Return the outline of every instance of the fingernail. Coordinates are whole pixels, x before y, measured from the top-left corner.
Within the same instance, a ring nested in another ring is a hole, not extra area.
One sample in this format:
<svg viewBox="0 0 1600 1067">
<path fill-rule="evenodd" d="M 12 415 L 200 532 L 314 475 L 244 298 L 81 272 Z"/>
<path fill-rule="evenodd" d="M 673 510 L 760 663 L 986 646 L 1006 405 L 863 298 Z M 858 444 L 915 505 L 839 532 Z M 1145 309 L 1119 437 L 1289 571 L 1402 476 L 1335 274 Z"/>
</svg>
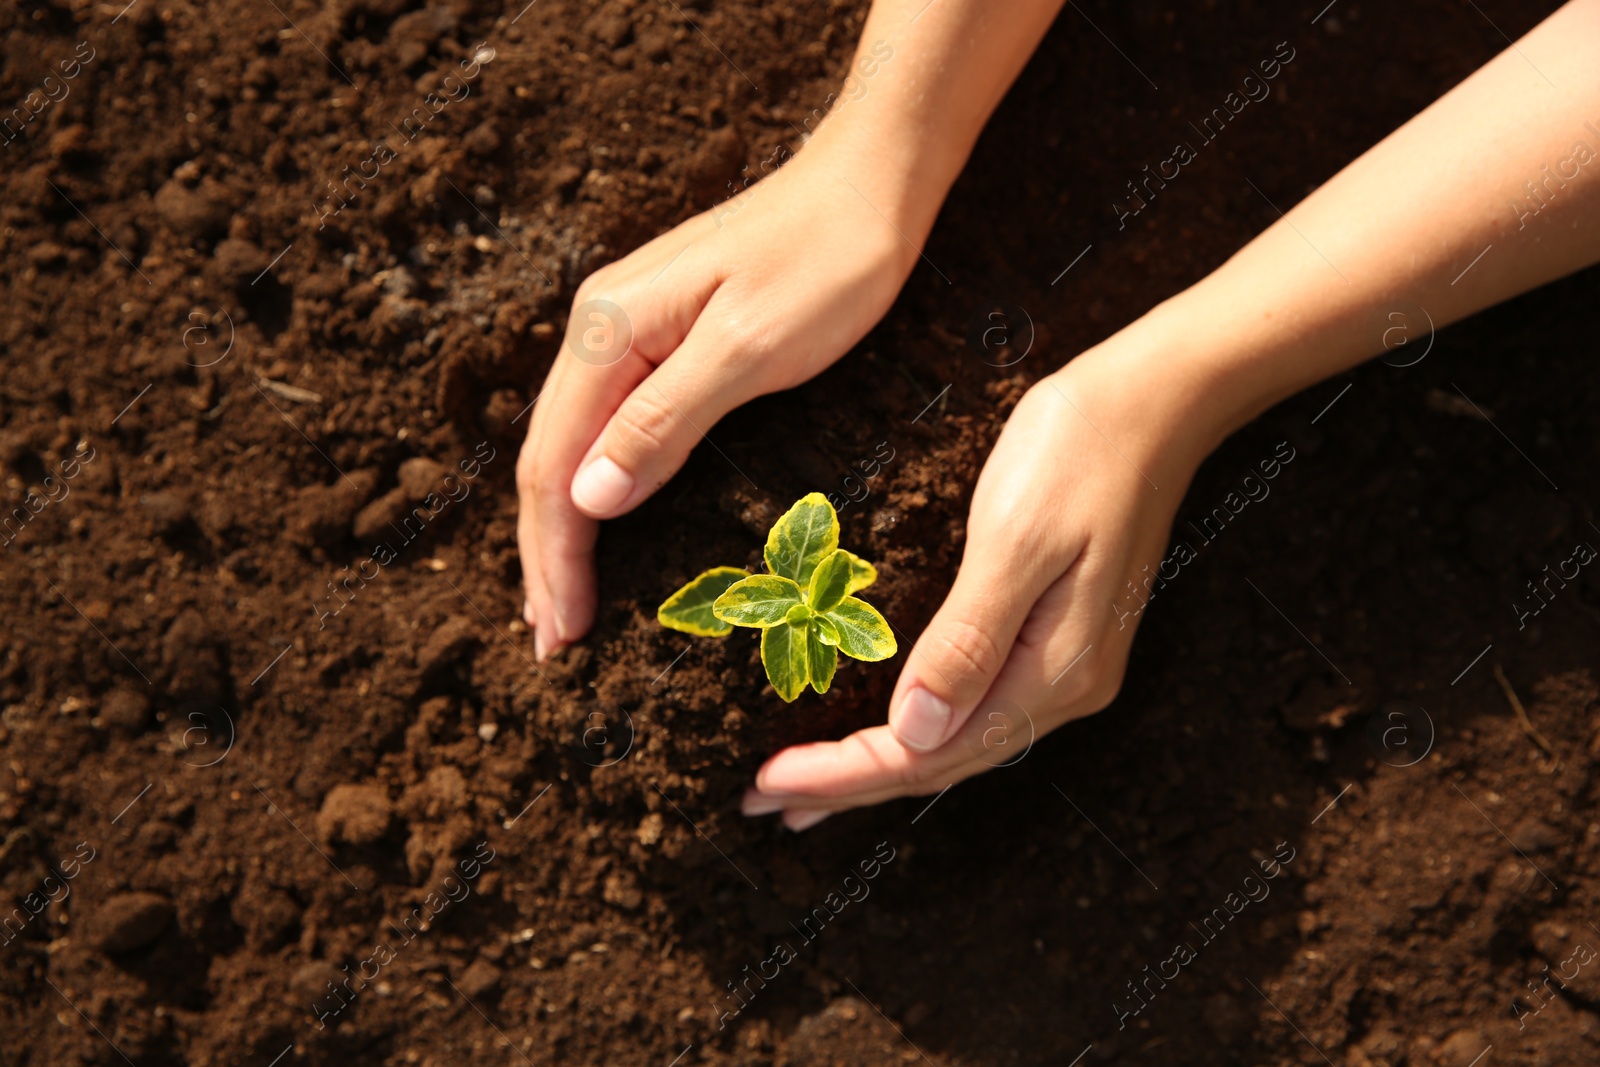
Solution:
<svg viewBox="0 0 1600 1067">
<path fill-rule="evenodd" d="M 749 790 L 745 794 L 741 803 L 741 812 L 748 817 L 754 817 L 768 815 L 782 810 L 784 802 L 777 798 L 767 796 L 756 790 Z"/>
<path fill-rule="evenodd" d="M 531 628 L 536 627 L 537 621 L 531 602 L 525 600 L 522 615 L 523 621 Z"/>
<path fill-rule="evenodd" d="M 552 611 L 554 618 L 554 633 L 555 641 L 563 645 L 571 642 L 576 635 L 572 631 L 561 609 L 553 606 Z"/>
<path fill-rule="evenodd" d="M 894 734 L 905 747 L 920 752 L 929 751 L 939 746 L 950 723 L 951 709 L 947 703 L 924 688 L 914 687 L 907 693 L 891 723 Z"/>
<path fill-rule="evenodd" d="M 535 659 L 542 662 L 547 656 L 550 650 L 550 643 L 547 637 L 545 628 L 535 623 L 534 641 L 535 645 Z"/>
<path fill-rule="evenodd" d="M 571 496 L 575 504 L 584 511 L 595 513 L 607 513 L 619 507 L 627 498 L 634 486 L 634 478 L 608 457 L 601 456 L 582 468 L 574 478 L 571 488 Z"/>
<path fill-rule="evenodd" d="M 786 813 L 783 817 L 783 823 L 790 831 L 801 832 L 814 826 L 830 816 L 832 812 L 817 810 L 809 811 L 795 811 Z"/>
</svg>

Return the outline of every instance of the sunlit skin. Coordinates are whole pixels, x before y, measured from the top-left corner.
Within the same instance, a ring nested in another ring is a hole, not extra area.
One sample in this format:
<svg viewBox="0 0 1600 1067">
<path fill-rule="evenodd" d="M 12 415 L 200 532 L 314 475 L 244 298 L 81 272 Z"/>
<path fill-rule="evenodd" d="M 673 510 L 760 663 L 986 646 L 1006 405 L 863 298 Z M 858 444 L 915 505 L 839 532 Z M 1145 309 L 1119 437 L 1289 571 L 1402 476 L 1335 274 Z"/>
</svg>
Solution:
<svg viewBox="0 0 1600 1067">
<path fill-rule="evenodd" d="M 985 465 L 974 492 L 963 561 L 947 599 L 905 657 L 884 725 L 776 753 L 759 771 L 742 807 L 800 830 L 836 811 L 939 790 L 998 763 L 983 737 L 995 724 L 976 708 L 1022 709 L 1037 735 L 1106 707 L 1119 688 L 1138 620 L 1116 612 L 1128 582 L 1163 559 L 1176 510 L 1200 462 L 1228 435 L 1274 404 L 1381 351 L 1384 308 L 1422 305 L 1437 328 L 1600 260 L 1600 157 L 1589 162 L 1576 144 L 1600 154 L 1600 0 L 1575 0 L 1300 202 L 1214 272 L 1037 383 L 1016 407 Z M 717 419 L 752 397 L 801 384 L 840 357 L 882 317 L 917 260 L 938 208 L 992 110 L 1055 15 L 1057 2 L 986 5 L 976 0 L 878 0 L 864 28 L 858 58 L 887 41 L 894 55 L 732 214 L 697 216 L 587 279 L 574 303 L 605 297 L 625 309 L 634 327 L 633 351 L 614 365 L 596 368 L 563 348 L 541 392 L 518 464 L 525 612 L 541 656 L 584 635 L 595 617 L 593 550 L 598 521 L 628 512 L 666 482 Z"/>
</svg>

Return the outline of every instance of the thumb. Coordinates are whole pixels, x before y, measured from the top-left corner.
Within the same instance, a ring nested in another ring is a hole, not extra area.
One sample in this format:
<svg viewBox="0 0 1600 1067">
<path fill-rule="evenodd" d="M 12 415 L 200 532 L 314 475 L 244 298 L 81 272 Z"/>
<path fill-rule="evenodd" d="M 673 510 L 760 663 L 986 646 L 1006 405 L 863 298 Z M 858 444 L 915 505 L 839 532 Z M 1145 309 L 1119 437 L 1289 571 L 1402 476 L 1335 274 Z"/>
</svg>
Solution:
<svg viewBox="0 0 1600 1067">
<path fill-rule="evenodd" d="M 715 317 L 703 314 L 684 342 L 631 392 L 614 413 L 578 467 L 571 484 L 571 500 L 579 510 L 596 519 L 612 518 L 633 509 L 682 467 L 691 451 L 723 415 L 763 391 L 754 379 L 758 364 L 750 363 L 737 372 L 728 351 L 729 343 L 711 324 Z"/>
<path fill-rule="evenodd" d="M 980 550 L 971 541 L 949 596 L 915 643 L 890 702 L 889 728 L 904 747 L 919 752 L 933 751 L 960 730 L 989 689 L 1008 658 L 1030 610 L 1048 582 L 1030 568 L 1009 566 L 1007 553 Z"/>
</svg>

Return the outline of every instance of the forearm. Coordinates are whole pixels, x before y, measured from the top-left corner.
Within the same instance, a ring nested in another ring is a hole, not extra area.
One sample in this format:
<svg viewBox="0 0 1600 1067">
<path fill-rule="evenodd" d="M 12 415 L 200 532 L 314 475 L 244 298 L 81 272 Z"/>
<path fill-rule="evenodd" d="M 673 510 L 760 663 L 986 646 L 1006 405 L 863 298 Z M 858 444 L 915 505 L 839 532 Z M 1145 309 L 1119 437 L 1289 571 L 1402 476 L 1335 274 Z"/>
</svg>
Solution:
<svg viewBox="0 0 1600 1067">
<path fill-rule="evenodd" d="M 1165 374 L 1189 410 L 1174 413 L 1196 428 L 1205 449 L 1276 402 L 1383 350 L 1387 310 L 1421 306 L 1436 328 L 1600 260 L 1600 66 L 1600 0 L 1576 0 L 1319 188 L 1202 282 L 1162 305 L 1134 326 L 1152 369 Z"/>
<path fill-rule="evenodd" d="M 1002 4 L 987 0 L 876 0 L 864 25 L 849 76 L 835 96 L 830 115 L 808 132 L 815 148 L 840 153 L 852 161 L 843 175 L 915 241 L 923 239 L 987 120 L 1043 36 L 1061 6 L 1063 0 L 1017 0 Z"/>
</svg>

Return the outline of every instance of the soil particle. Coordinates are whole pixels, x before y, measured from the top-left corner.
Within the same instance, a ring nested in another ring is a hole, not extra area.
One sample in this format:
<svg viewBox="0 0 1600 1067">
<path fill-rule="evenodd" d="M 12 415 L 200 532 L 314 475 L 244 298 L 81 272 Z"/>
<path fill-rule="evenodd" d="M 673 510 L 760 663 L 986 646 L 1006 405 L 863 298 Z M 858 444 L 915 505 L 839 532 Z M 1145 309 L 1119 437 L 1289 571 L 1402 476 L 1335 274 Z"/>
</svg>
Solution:
<svg viewBox="0 0 1600 1067">
<path fill-rule="evenodd" d="M 171 851 L 176 846 L 180 833 L 177 827 L 165 821 L 157 819 L 141 825 L 136 832 L 137 841 L 146 850 L 153 854 L 159 854 Z M 175 741 L 174 747 L 181 747 L 181 733 Z"/>
<path fill-rule="evenodd" d="M 189 240 L 205 239 L 219 235 L 226 230 L 231 214 L 222 187 L 212 179 L 205 179 L 196 189 L 175 178 L 169 181 L 158 190 L 154 198 L 154 205 L 161 218 L 174 233 Z"/>
<path fill-rule="evenodd" d="M 609 48 L 615 48 L 622 44 L 632 30 L 632 23 L 629 10 L 630 4 L 624 0 L 605 0 L 584 23 L 583 31 L 595 41 Z"/>
<path fill-rule="evenodd" d="M 1402 1063 L 1406 1053 L 1406 1042 L 1404 1036 L 1387 1026 L 1379 1026 L 1362 1039 L 1356 1051 L 1367 1060 L 1371 1067 L 1388 1067 Z"/>
<path fill-rule="evenodd" d="M 1600 945 L 1600 939 L 1588 924 L 1576 926 L 1561 920 L 1545 920 L 1534 924 L 1529 933 L 1529 941 L 1544 962 L 1535 978 L 1539 982 L 1548 974 L 1551 988 L 1562 990 L 1582 1002 L 1593 1003 L 1600 1002 L 1600 954 L 1596 950 Z"/>
<path fill-rule="evenodd" d="M 855 1064 L 892 1064 L 911 1061 L 916 1056 L 890 1022 L 873 1007 L 854 997 L 832 1000 L 821 1011 L 802 1018 L 775 1063 L 780 1067 L 809 1067 L 820 1064 L 850 1063 Z"/>
<path fill-rule="evenodd" d="M 343 784 L 334 787 L 325 798 L 317 820 L 318 830 L 323 840 L 332 843 L 342 841 L 357 845 L 374 844 L 387 833 L 392 814 L 392 805 L 386 790 L 378 785 Z"/>
<path fill-rule="evenodd" d="M 1565 836 L 1549 825 L 1542 818 L 1534 817 L 1521 821 L 1509 834 L 1512 844 L 1520 851 L 1526 853 L 1538 853 L 1547 851 L 1556 847 L 1563 843 Z"/>
<path fill-rule="evenodd" d="M 399 467 L 397 476 L 399 487 L 413 500 L 421 500 L 429 494 L 441 491 L 441 484 L 446 476 L 451 473 L 450 468 L 435 460 L 423 457 L 413 457 L 403 462 Z"/>
<path fill-rule="evenodd" d="M 122 735 L 129 736 L 140 733 L 147 727 L 150 720 L 150 700 L 145 694 L 128 688 L 118 688 L 110 691 L 105 697 L 101 705 L 99 717 L 103 726 Z"/>
<path fill-rule="evenodd" d="M 707 204 L 731 194 L 726 186 L 736 178 L 745 162 L 746 146 L 737 129 L 730 125 L 709 132 L 688 160 L 684 171 L 691 195 L 697 203 Z"/>
<path fill-rule="evenodd" d="M 378 473 L 372 469 L 355 470 L 326 485 L 313 485 L 300 490 L 286 522 L 288 536 L 296 543 L 307 546 L 314 545 L 330 548 L 350 534 L 360 513 L 378 484 Z"/>
<path fill-rule="evenodd" d="M 635 910 L 643 904 L 644 896 L 632 871 L 620 870 L 611 872 L 606 877 L 602 896 L 606 901 L 626 910 Z"/>
<path fill-rule="evenodd" d="M 406 845 L 406 863 L 414 878 L 430 877 L 437 880 L 447 873 L 454 855 L 471 841 L 477 831 L 468 809 L 468 792 L 465 778 L 457 768 L 442 764 L 430 771 L 425 781 L 407 790 L 400 803 L 400 810 L 412 824 L 413 829 Z"/>
<path fill-rule="evenodd" d="M 488 156 L 499 150 L 504 141 L 498 125 L 492 121 L 487 121 L 478 125 L 463 138 L 463 146 L 472 154 L 479 157 Z M 490 249 L 496 247 L 490 242 Z M 489 243 L 486 237 L 484 243 Z"/>
<path fill-rule="evenodd" d="M 566 162 L 553 167 L 548 173 L 547 183 L 550 191 L 565 196 L 570 196 L 583 179 L 585 172 L 583 167 L 574 163 Z"/>
<path fill-rule="evenodd" d="M 257 245 L 249 240 L 230 237 L 219 242 L 213 254 L 215 268 L 220 276 L 232 285 L 247 283 L 258 276 L 269 264 L 269 256 Z"/>
<path fill-rule="evenodd" d="M 1481 1030 L 1474 1028 L 1466 1028 L 1451 1032 L 1433 1051 L 1432 1060 L 1441 1067 L 1468 1067 L 1479 1060 L 1489 1043 Z"/>
<path fill-rule="evenodd" d="M 350 532 L 357 541 L 366 544 L 397 536 L 396 526 L 412 506 L 412 498 L 404 489 L 395 488 L 360 508 L 351 522 Z"/>
<path fill-rule="evenodd" d="M 655 845 L 661 838 L 664 827 L 664 817 L 659 813 L 652 812 L 646 815 L 640 822 L 635 832 L 636 839 L 641 846 L 648 847 Z"/>
<path fill-rule="evenodd" d="M 150 945 L 161 935 L 173 917 L 174 911 L 171 901 L 165 897 L 151 892 L 129 892 L 110 897 L 87 917 L 88 941 L 94 948 L 107 953 L 122 953 Z"/>
<path fill-rule="evenodd" d="M 474 1000 L 498 992 L 502 977 L 502 970 L 484 959 L 476 959 L 461 974 L 456 982 L 464 996 Z"/>
<path fill-rule="evenodd" d="M 339 969 L 326 961 L 311 961 L 296 967 L 289 976 L 288 984 L 293 1002 L 302 1005 L 315 1002 L 328 995 L 330 982 L 336 986 L 344 976 Z"/>
<path fill-rule="evenodd" d="M 671 54 L 674 42 L 671 34 L 659 26 L 653 26 L 638 32 L 637 41 L 640 52 L 651 62 L 661 62 Z"/>
<path fill-rule="evenodd" d="M 193 498 L 191 492 L 180 489 L 167 489 L 142 495 L 139 502 L 143 513 L 150 523 L 152 531 L 158 535 L 169 535 L 193 518 Z"/>
<path fill-rule="evenodd" d="M 442 36 L 454 28 L 456 20 L 452 13 L 443 8 L 430 5 L 402 15 L 392 23 L 388 35 L 388 41 L 401 67 L 411 67 L 427 56 Z"/>
<path fill-rule="evenodd" d="M 425 779 L 407 790 L 401 803 L 402 810 L 408 817 L 437 820 L 464 809 L 469 794 L 465 778 L 458 768 L 445 763 L 430 770 Z"/>
<path fill-rule="evenodd" d="M 270 951 L 279 947 L 291 938 L 305 909 L 285 891 L 248 879 L 231 901 L 230 916 L 245 932 L 246 944 L 254 951 Z"/>
<path fill-rule="evenodd" d="M 474 621 L 464 616 L 456 616 L 446 621 L 431 633 L 416 653 L 416 664 L 420 675 L 425 678 L 440 669 L 454 662 L 468 650 L 480 642 Z"/>
<path fill-rule="evenodd" d="M 225 699 L 227 678 L 224 668 L 223 640 L 215 624 L 194 608 L 181 611 L 168 629 L 162 641 L 163 660 L 167 673 L 167 688 L 173 698 L 181 702 L 192 701 L 220 704 Z"/>
<path fill-rule="evenodd" d="M 55 242 L 43 242 L 29 249 L 27 255 L 29 262 L 38 267 L 46 269 L 64 265 L 69 257 L 69 250 Z"/>
<path fill-rule="evenodd" d="M 526 417 L 523 413 L 528 404 L 521 392 L 510 388 L 502 388 L 493 392 L 484 406 L 482 420 L 485 429 L 497 442 L 514 443 L 517 425 L 513 420 L 520 422 L 519 416 Z"/>
<path fill-rule="evenodd" d="M 51 157 L 59 161 L 76 162 L 90 151 L 90 129 L 81 123 L 73 123 L 58 130 L 51 135 L 47 148 Z"/>
<path fill-rule="evenodd" d="M 1297 731 L 1308 732 L 1341 728 L 1349 718 L 1360 713 L 1361 699 L 1359 692 L 1352 692 L 1351 687 L 1333 685 L 1320 678 L 1313 680 L 1280 708 L 1285 725 Z"/>
</svg>

